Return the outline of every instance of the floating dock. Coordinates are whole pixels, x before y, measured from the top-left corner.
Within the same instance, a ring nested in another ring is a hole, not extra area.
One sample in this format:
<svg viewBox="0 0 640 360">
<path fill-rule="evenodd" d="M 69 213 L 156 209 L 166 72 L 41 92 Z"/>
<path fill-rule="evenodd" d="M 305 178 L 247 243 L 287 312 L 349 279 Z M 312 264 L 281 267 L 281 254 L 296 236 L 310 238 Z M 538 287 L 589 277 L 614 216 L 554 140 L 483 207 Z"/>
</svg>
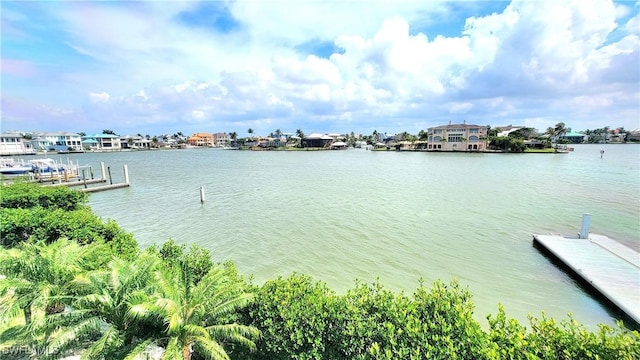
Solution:
<svg viewBox="0 0 640 360">
<path fill-rule="evenodd" d="M 558 235 L 547 235 L 533 234 L 534 244 L 539 245 L 554 258 L 564 265 L 576 276 L 598 292 L 631 320 L 635 322 L 635 327 L 640 327 L 640 253 L 614 240 L 602 235 L 583 233 L 588 235 L 571 238 Z"/>
</svg>

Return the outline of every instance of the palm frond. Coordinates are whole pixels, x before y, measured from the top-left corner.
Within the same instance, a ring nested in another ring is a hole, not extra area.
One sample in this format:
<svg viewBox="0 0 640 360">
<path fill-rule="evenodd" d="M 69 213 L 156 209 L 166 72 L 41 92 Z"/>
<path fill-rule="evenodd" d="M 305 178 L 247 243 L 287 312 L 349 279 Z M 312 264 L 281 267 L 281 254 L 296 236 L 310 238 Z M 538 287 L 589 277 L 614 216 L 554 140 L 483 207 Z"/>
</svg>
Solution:
<svg viewBox="0 0 640 360">
<path fill-rule="evenodd" d="M 237 324 L 225 324 L 223 325 L 215 325 L 207 327 L 206 330 L 210 333 L 212 338 L 223 340 L 226 340 L 243 345 L 252 350 L 255 350 L 255 343 L 251 340 L 260 338 L 260 331 L 255 327 Z"/>
<path fill-rule="evenodd" d="M 98 340 L 93 342 L 84 352 L 82 356 L 83 359 L 89 359 L 110 358 L 109 355 L 115 352 L 122 347 L 123 343 L 122 335 L 119 330 L 112 326 L 106 329 Z"/>
<path fill-rule="evenodd" d="M 59 354 L 80 344 L 81 340 L 91 335 L 99 333 L 100 329 L 100 320 L 92 316 L 91 318 L 85 319 L 75 324 L 75 325 L 59 329 L 51 335 L 47 344 L 47 352 L 52 355 Z"/>
<path fill-rule="evenodd" d="M 244 293 L 224 300 L 223 302 L 216 304 L 209 311 L 210 314 L 216 317 L 226 315 L 232 312 L 242 308 L 249 304 L 253 301 L 254 297 L 253 293 Z"/>
<path fill-rule="evenodd" d="M 175 337 L 170 339 L 165 349 L 162 359 L 171 360 L 181 359 L 182 357 L 182 344 L 178 343 L 178 338 L 176 338 Z"/>
<path fill-rule="evenodd" d="M 222 345 L 218 342 L 214 340 L 204 341 L 204 339 L 197 339 L 194 345 L 194 351 L 208 359 L 221 360 L 226 360 L 230 359 L 226 351 Z"/>
<path fill-rule="evenodd" d="M 150 346 L 154 344 L 154 340 L 152 339 L 148 339 L 142 342 L 141 342 L 129 351 L 128 350 L 127 354 L 124 358 L 124 360 L 134 360 L 142 358 L 142 354 L 144 354 L 146 350 L 147 351 Z"/>
</svg>

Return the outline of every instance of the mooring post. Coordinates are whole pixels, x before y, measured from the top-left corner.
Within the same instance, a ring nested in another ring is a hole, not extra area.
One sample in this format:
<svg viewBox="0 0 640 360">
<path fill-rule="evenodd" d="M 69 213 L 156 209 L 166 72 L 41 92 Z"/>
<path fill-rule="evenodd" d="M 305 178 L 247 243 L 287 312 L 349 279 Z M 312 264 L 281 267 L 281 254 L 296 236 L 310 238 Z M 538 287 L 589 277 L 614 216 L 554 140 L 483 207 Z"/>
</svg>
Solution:
<svg viewBox="0 0 640 360">
<path fill-rule="evenodd" d="M 102 162 L 100 163 L 101 167 L 101 175 L 102 175 L 101 179 L 104 181 L 106 181 L 106 175 L 105 166 L 104 162 Z"/>
<path fill-rule="evenodd" d="M 585 213 L 584 215 L 583 213 L 581 228 L 579 236 L 580 239 L 588 239 L 589 235 L 591 220 L 591 215 L 587 213 Z"/>
<path fill-rule="evenodd" d="M 87 179 L 85 175 L 85 169 L 82 169 L 82 175 L 84 187 L 86 190 L 87 186 Z"/>
<path fill-rule="evenodd" d="M 128 185 L 129 185 L 129 179 L 128 168 L 126 164 L 124 166 L 124 170 L 125 184 Z"/>
<path fill-rule="evenodd" d="M 111 186 L 113 184 L 112 179 L 110 167 L 109 165 L 107 168 L 109 178 L 109 182 Z"/>
<path fill-rule="evenodd" d="M 204 186 L 201 186 L 200 189 L 200 193 L 201 203 L 204 203 L 205 201 L 205 197 Z"/>
</svg>

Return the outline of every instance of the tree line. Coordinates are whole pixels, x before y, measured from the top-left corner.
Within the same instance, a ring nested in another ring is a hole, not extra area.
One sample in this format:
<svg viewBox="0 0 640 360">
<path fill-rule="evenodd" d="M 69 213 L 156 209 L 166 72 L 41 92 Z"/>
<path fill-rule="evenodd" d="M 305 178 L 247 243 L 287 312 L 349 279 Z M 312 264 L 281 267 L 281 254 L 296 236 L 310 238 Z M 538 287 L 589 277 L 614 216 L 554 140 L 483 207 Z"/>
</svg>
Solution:
<svg viewBox="0 0 640 360">
<path fill-rule="evenodd" d="M 527 326 L 509 317 L 499 304 L 497 314 L 487 316 L 488 327 L 482 327 L 473 317 L 474 306 L 470 292 L 456 280 L 428 285 L 421 281 L 412 294 L 392 292 L 379 283 L 358 283 L 341 295 L 307 275 L 295 273 L 256 284 L 239 273 L 232 262 L 216 263 L 207 249 L 177 243 L 171 239 L 143 250 L 139 248 L 133 237 L 112 221 L 102 222 L 86 204 L 88 195 L 61 187 L 47 187 L 20 182 L 0 187 L 0 353 L 3 359 L 41 358 L 50 359 L 76 354 L 86 359 L 129 359 L 149 357 L 168 359 L 583 359 L 640 359 L 640 332 L 625 328 L 621 322 L 615 327 L 600 325 L 597 331 L 590 331 L 570 317 L 560 321 L 545 316 L 531 317 Z"/>
</svg>

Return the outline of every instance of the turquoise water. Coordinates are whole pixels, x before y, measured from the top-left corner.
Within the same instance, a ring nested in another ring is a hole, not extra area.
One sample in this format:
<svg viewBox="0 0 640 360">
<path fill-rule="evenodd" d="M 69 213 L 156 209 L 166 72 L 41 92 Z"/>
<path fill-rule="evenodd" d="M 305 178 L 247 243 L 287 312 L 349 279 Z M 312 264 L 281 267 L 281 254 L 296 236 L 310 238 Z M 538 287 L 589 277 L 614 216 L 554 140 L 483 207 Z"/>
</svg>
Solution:
<svg viewBox="0 0 640 360">
<path fill-rule="evenodd" d="M 258 152 L 205 149 L 84 154 L 69 156 L 70 160 L 97 167 L 101 160 L 111 168 L 115 183 L 123 178 L 122 165 L 128 165 L 132 187 L 90 194 L 90 206 L 102 219 L 114 219 L 144 247 L 173 238 L 177 243 L 196 244 L 208 248 L 216 261 L 233 260 L 244 274 L 253 276 L 255 283 L 294 272 L 309 274 L 340 292 L 352 287 L 356 279 L 371 282 L 378 278 L 386 287 L 412 293 L 421 277 L 430 283 L 438 279 L 448 282 L 455 278 L 471 290 L 476 307 L 476 318 L 486 325 L 485 315 L 496 314 L 498 303 L 503 303 L 508 315 L 525 322 L 528 314 L 540 316 L 542 312 L 562 320 L 571 312 L 577 320 L 591 327 L 599 323 L 613 324 L 615 316 L 532 246 L 532 233 L 577 234 L 583 212 L 592 214 L 591 232 L 608 235 L 636 249 L 640 248 L 640 145 L 577 145 L 570 154 L 488 154 L 346 151 L 296 152 Z M 206 202 L 200 203 L 200 187 L 204 187 Z"/>
</svg>

